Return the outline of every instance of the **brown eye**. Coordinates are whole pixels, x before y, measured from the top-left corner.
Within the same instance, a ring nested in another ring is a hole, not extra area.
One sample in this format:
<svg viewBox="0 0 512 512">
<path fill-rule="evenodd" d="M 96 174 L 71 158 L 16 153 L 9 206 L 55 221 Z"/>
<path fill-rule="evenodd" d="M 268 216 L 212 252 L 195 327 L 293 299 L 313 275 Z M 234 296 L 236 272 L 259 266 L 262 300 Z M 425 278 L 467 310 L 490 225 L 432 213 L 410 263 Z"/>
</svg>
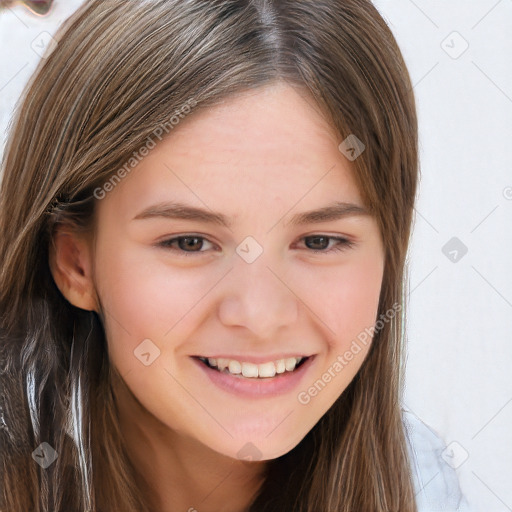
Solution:
<svg viewBox="0 0 512 512">
<path fill-rule="evenodd" d="M 178 239 L 178 245 L 180 249 L 187 251 L 192 251 L 194 252 L 201 249 L 203 244 L 203 239 L 198 237 L 183 237 Z"/>
<path fill-rule="evenodd" d="M 196 253 L 203 253 L 208 251 L 204 249 L 204 243 L 211 244 L 208 240 L 201 236 L 189 235 L 187 236 L 183 236 L 171 238 L 158 243 L 158 246 L 186 256 Z"/>
<path fill-rule="evenodd" d="M 332 251 L 338 251 L 347 249 L 353 246 L 354 242 L 344 238 L 340 237 L 333 237 L 325 235 L 311 235 L 313 236 L 304 237 L 306 247 L 311 250 L 315 252 L 321 252 L 328 253 Z M 338 243 L 327 250 L 331 242 L 336 242 Z"/>
</svg>

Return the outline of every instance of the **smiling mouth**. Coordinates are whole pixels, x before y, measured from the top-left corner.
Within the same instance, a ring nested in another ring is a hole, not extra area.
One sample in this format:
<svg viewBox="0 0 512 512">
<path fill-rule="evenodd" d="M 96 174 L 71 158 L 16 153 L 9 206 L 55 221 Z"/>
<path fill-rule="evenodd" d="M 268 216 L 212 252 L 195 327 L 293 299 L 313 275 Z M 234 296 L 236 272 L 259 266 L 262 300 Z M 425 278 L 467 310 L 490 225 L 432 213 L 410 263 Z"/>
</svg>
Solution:
<svg viewBox="0 0 512 512">
<path fill-rule="evenodd" d="M 209 368 L 225 374 L 252 379 L 264 379 L 276 377 L 291 373 L 303 365 L 311 356 L 301 357 L 294 357 L 258 364 L 243 362 L 222 358 L 210 358 L 195 356 L 203 364 Z"/>
</svg>

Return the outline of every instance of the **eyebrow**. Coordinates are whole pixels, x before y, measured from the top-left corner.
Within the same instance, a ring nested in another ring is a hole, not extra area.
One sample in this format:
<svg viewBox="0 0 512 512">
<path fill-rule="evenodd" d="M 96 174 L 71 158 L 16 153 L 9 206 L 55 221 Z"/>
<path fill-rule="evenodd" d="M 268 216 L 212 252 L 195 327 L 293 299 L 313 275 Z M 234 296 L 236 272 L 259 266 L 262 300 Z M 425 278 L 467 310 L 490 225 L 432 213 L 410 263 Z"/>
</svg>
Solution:
<svg viewBox="0 0 512 512">
<path fill-rule="evenodd" d="M 232 221 L 223 214 L 208 209 L 204 209 L 177 202 L 162 202 L 153 205 L 145 209 L 136 215 L 132 220 L 137 220 L 157 218 L 162 218 L 197 221 L 229 228 L 232 226 Z M 368 216 L 371 214 L 362 206 L 346 202 L 336 202 L 336 203 L 317 209 L 295 214 L 287 224 L 294 226 L 332 221 L 348 217 L 361 216 Z"/>
</svg>

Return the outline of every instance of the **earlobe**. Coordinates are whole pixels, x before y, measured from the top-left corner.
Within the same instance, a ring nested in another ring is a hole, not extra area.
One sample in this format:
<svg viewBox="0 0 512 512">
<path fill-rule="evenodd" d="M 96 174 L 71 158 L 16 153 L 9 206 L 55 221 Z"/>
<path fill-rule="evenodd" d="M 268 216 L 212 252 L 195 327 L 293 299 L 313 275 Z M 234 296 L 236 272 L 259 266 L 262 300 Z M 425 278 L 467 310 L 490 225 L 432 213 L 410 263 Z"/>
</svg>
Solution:
<svg viewBox="0 0 512 512">
<path fill-rule="evenodd" d="M 76 307 L 86 310 L 98 312 L 99 308 L 92 275 L 92 256 L 90 248 L 86 240 L 70 230 L 57 230 L 54 234 L 49 246 L 49 265 L 54 281 L 65 298 Z"/>
</svg>

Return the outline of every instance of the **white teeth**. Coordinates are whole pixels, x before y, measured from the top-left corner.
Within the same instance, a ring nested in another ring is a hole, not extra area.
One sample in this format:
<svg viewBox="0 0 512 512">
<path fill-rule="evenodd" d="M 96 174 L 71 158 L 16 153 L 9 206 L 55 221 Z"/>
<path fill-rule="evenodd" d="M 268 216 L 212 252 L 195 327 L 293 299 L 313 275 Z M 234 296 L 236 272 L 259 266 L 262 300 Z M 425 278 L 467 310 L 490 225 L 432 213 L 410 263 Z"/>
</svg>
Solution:
<svg viewBox="0 0 512 512">
<path fill-rule="evenodd" d="M 234 374 L 238 374 L 242 373 L 242 368 L 241 364 L 238 361 L 232 360 L 229 363 L 228 368 L 230 373 Z"/>
<path fill-rule="evenodd" d="M 297 359 L 295 358 L 288 358 L 284 360 L 285 364 L 285 367 L 287 371 L 293 371 L 297 363 Z"/>
<path fill-rule="evenodd" d="M 266 378 L 273 377 L 277 374 L 282 374 L 286 371 L 290 372 L 294 370 L 296 366 L 303 358 L 301 357 L 291 357 L 284 359 L 257 364 L 246 362 L 240 362 L 236 360 L 232 360 L 225 358 L 199 358 L 205 362 L 207 361 L 210 366 L 215 367 L 221 372 L 226 371 L 235 375 L 241 375 L 248 378 Z"/>
<path fill-rule="evenodd" d="M 245 363 L 245 362 L 241 364 L 241 368 L 242 374 L 245 377 L 258 377 L 258 365 L 251 363 Z"/>
<path fill-rule="evenodd" d="M 274 363 L 275 362 L 267 362 L 269 363 L 260 364 L 258 367 L 259 373 L 259 377 L 273 377 L 276 373 L 276 367 Z"/>
<path fill-rule="evenodd" d="M 285 363 L 284 359 L 283 359 L 276 361 L 276 365 L 275 363 L 276 368 L 276 372 L 279 374 L 284 373 L 286 370 Z"/>
<path fill-rule="evenodd" d="M 217 363 L 216 365 L 220 371 L 221 371 L 228 367 L 229 363 L 229 359 L 223 358 L 219 358 L 217 359 Z"/>
</svg>

